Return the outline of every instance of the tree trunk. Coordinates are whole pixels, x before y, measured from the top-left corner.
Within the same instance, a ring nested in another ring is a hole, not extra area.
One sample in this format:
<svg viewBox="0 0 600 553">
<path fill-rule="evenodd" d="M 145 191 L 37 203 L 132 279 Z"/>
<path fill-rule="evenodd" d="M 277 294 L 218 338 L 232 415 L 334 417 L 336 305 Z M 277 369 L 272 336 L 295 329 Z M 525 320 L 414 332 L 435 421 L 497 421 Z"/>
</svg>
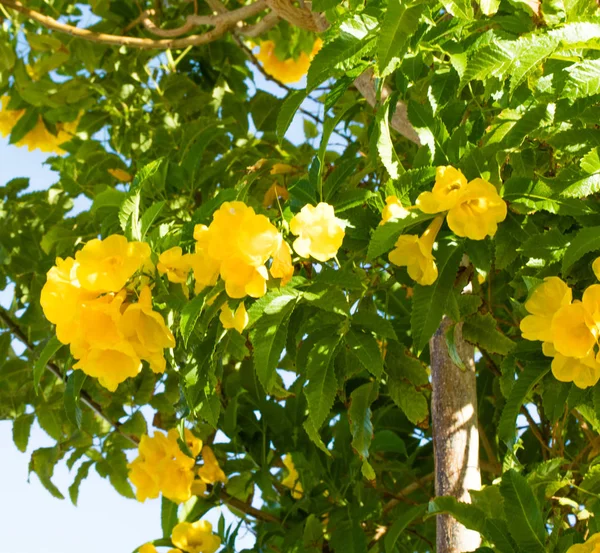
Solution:
<svg viewBox="0 0 600 553">
<path fill-rule="evenodd" d="M 479 490 L 481 485 L 479 465 L 479 441 L 477 421 L 477 402 L 474 348 L 462 339 L 462 325 L 458 325 L 455 332 L 455 343 L 457 352 L 465 366 L 464 370 L 453 363 L 449 354 L 445 336 L 446 331 L 454 323 L 445 317 L 436 333 L 430 340 L 432 383 L 433 390 L 432 401 L 432 418 L 435 464 L 435 491 L 437 496 L 452 496 L 463 502 L 470 502 L 469 489 Z M 473 551 L 480 546 L 481 540 L 478 533 L 467 529 L 449 515 L 437 515 L 437 553 L 460 553 Z"/>
</svg>

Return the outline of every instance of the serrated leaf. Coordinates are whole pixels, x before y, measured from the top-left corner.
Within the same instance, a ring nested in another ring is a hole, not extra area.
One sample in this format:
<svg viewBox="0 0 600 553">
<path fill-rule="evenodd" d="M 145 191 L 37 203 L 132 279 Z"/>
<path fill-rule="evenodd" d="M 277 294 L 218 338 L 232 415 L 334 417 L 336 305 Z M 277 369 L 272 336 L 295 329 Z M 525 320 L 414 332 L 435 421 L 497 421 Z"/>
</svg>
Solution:
<svg viewBox="0 0 600 553">
<path fill-rule="evenodd" d="M 352 318 L 352 322 L 353 326 L 358 326 L 370 331 L 380 337 L 395 340 L 397 339 L 396 333 L 390 321 L 371 311 L 357 311 Z"/>
<path fill-rule="evenodd" d="M 490 353 L 497 353 L 503 355 L 507 355 L 516 344 L 497 330 L 497 322 L 489 312 L 484 315 L 478 313 L 467 318 L 464 322 L 462 331 L 464 339 L 473 344 L 484 349 Z"/>
<path fill-rule="evenodd" d="M 35 419 L 35 414 L 23 414 L 16 418 L 13 423 L 12 433 L 14 442 L 19 451 L 24 452 L 26 451 L 28 444 L 30 435 L 31 427 Z"/>
<path fill-rule="evenodd" d="M 351 393 L 350 400 L 350 406 L 348 412 L 351 432 L 353 437 L 352 442 L 352 446 L 363 460 L 368 458 L 369 454 L 369 449 L 373 435 L 373 425 L 371 419 L 372 415 L 370 406 L 377 397 L 377 384 L 374 382 L 369 382 L 358 387 Z"/>
<path fill-rule="evenodd" d="M 562 93 L 562 95 L 572 100 L 592 96 L 600 93 L 600 60 L 586 60 L 579 63 L 576 63 L 564 69 L 568 75 Z"/>
<path fill-rule="evenodd" d="M 367 539 L 360 523 L 355 520 L 350 519 L 341 521 L 333 525 L 329 542 L 331 547 L 335 553 L 367 553 Z"/>
<path fill-rule="evenodd" d="M 441 496 L 433 499 L 429 502 L 428 509 L 428 515 L 449 514 L 468 529 L 482 533 L 485 527 L 486 515 L 483 511 L 474 505 L 458 501 L 455 497 L 447 496 Z"/>
<path fill-rule="evenodd" d="M 137 193 L 133 193 L 124 200 L 119 211 L 118 217 L 122 229 L 130 240 L 140 240 L 141 236 L 141 231 L 139 218 L 140 214 L 140 206 L 141 198 L 139 192 Z"/>
<path fill-rule="evenodd" d="M 447 11 L 454 16 L 463 19 L 468 20 L 472 20 L 474 16 L 474 13 L 472 5 L 471 0 L 443 0 L 442 3 Z"/>
<path fill-rule="evenodd" d="M 321 552 L 323 548 L 323 526 L 318 517 L 311 513 L 306 520 L 303 535 L 303 541 L 304 551 L 307 553 L 314 553 Z"/>
<path fill-rule="evenodd" d="M 568 273 L 571 267 L 586 254 L 592 251 L 600 250 L 600 227 L 590 227 L 580 229 L 577 233 L 571 240 L 569 245 L 566 250 L 563 258 L 562 269 L 563 274 Z"/>
<path fill-rule="evenodd" d="M 43 486 L 55 497 L 59 499 L 64 499 L 64 496 L 51 480 L 56 463 L 61 459 L 63 455 L 60 451 L 59 446 L 43 448 L 35 450 L 32 454 L 29 465 L 29 472 L 35 472 Z"/>
<path fill-rule="evenodd" d="M 144 213 L 141 219 L 140 226 L 140 240 L 144 240 L 145 237 L 148 231 L 166 204 L 166 201 L 160 201 L 152 204 Z"/>
<path fill-rule="evenodd" d="M 317 341 L 308 355 L 306 370 L 308 379 L 308 383 L 304 389 L 308 404 L 309 417 L 315 429 L 319 429 L 331 410 L 337 391 L 337 381 L 333 364 L 333 357 L 340 342 L 341 336 L 328 336 Z"/>
<path fill-rule="evenodd" d="M 318 430 L 314 426 L 310 418 L 308 418 L 303 422 L 303 427 L 309 437 L 314 444 L 329 457 L 331 456 L 331 452 L 327 448 L 322 440 Z"/>
<path fill-rule="evenodd" d="M 478 0 L 480 8 L 483 14 L 487 16 L 491 16 L 495 14 L 498 10 L 500 5 L 500 0 Z"/>
<path fill-rule="evenodd" d="M 80 370 L 74 370 L 69 376 L 65 387 L 64 402 L 65 410 L 68 418 L 77 428 L 81 428 L 82 414 L 81 408 L 79 404 L 80 392 L 87 375 Z"/>
<path fill-rule="evenodd" d="M 265 307 L 262 315 L 253 327 L 250 333 L 250 339 L 254 347 L 254 365 L 256 373 L 261 384 L 267 393 L 271 393 L 275 383 L 276 369 L 283 350 L 285 346 L 289 321 L 297 300 L 297 295 L 288 294 L 274 297 Z"/>
<path fill-rule="evenodd" d="M 550 370 L 550 362 L 543 364 L 536 364 L 526 365 L 525 370 L 521 372 L 518 379 L 513 385 L 498 425 L 498 437 L 512 447 L 516 438 L 517 431 L 516 426 L 516 420 L 522 406 L 531 391 L 535 386 Z"/>
<path fill-rule="evenodd" d="M 423 222 L 432 219 L 435 215 L 421 213 L 413 211 L 406 218 L 395 221 L 391 221 L 377 227 L 371 237 L 367 254 L 367 259 L 372 260 L 388 252 L 394 247 L 395 243 L 404 230 Z"/>
<path fill-rule="evenodd" d="M 428 402 L 422 392 L 415 389 L 413 385 L 407 382 L 390 377 L 388 381 L 388 385 L 390 396 L 394 402 L 403 412 L 410 422 L 416 425 L 421 424 L 428 419 L 429 413 Z"/>
<path fill-rule="evenodd" d="M 33 379 L 34 387 L 37 393 L 43 373 L 51 359 L 63 345 L 56 336 L 52 336 L 45 345 L 33 367 Z"/>
<path fill-rule="evenodd" d="M 384 539 L 385 553 L 394 553 L 395 549 L 395 545 L 398 539 L 411 522 L 424 515 L 428 507 L 427 505 L 418 505 L 405 510 L 395 517 L 393 524 L 389 528 Z"/>
<path fill-rule="evenodd" d="M 533 553 L 544 553 L 547 534 L 539 505 L 524 476 L 512 469 L 503 474 L 500 489 L 504 502 L 505 517 L 511 522 L 508 527 L 511 535 L 521 550 Z"/>
<path fill-rule="evenodd" d="M 356 356 L 367 371 L 377 378 L 381 377 L 383 366 L 382 352 L 375 338 L 371 335 L 359 331 L 349 330 L 345 336 L 345 341 L 346 345 Z"/>
<path fill-rule="evenodd" d="M 290 93 L 286 98 L 281 107 L 277 116 L 277 121 L 276 126 L 278 139 L 280 144 L 284 141 L 285 135 L 291 124 L 295 115 L 303 101 L 307 96 L 307 91 L 303 89 L 304 90 L 297 90 Z"/>
<path fill-rule="evenodd" d="M 188 341 L 193 331 L 197 321 L 204 308 L 206 298 L 205 294 L 199 294 L 185 305 L 181 312 L 179 328 L 185 345 L 187 346 Z"/>
<path fill-rule="evenodd" d="M 445 311 L 447 299 L 453 288 L 455 278 L 462 256 L 463 247 L 456 245 L 439 249 L 436 261 L 438 268 L 438 277 L 432 285 L 428 286 L 415 285 L 412 300 L 411 327 L 415 351 L 420 354 L 439 325 Z"/>
<path fill-rule="evenodd" d="M 37 111 L 29 108 L 18 120 L 14 127 L 11 128 L 10 135 L 9 144 L 16 144 L 38 125 L 43 125 L 43 124 Z"/>
<path fill-rule="evenodd" d="M 382 163 L 388 172 L 391 179 L 396 180 L 399 178 L 400 174 L 404 172 L 401 162 L 396 153 L 392 142 L 389 125 L 389 114 L 390 104 L 388 99 L 381 107 L 378 111 L 376 119 L 377 127 L 376 132 L 378 133 L 377 144 L 377 150 Z M 395 2 L 399 0 L 391 0 Z"/>
<path fill-rule="evenodd" d="M 95 461 L 91 460 L 83 462 L 79 467 L 73 483 L 69 486 L 68 491 L 72 504 L 76 506 L 78 501 L 80 486 L 83 480 L 87 478 L 89 473 L 90 468 L 92 467 Z"/>
</svg>

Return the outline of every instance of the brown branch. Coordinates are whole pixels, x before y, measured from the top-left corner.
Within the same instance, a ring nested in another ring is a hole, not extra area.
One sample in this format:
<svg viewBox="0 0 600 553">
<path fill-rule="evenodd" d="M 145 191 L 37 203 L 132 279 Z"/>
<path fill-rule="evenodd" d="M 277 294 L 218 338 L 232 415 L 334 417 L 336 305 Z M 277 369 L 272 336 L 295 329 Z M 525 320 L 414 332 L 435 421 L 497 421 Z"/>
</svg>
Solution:
<svg viewBox="0 0 600 553">
<path fill-rule="evenodd" d="M 543 438 L 537 425 L 531 416 L 531 415 L 525 406 L 522 405 L 520 410 L 522 414 L 526 417 L 528 424 L 533 434 L 538 441 L 546 452 L 552 453 L 551 449 L 550 449 Z"/>
<path fill-rule="evenodd" d="M 250 5 L 215 16 L 188 16 L 193 21 L 205 21 L 216 28 L 202 34 L 190 36 L 183 38 L 153 40 L 152 39 L 122 36 L 96 32 L 62 23 L 52 18 L 25 6 L 17 0 L 0 0 L 1 4 L 25 15 L 48 29 L 93 42 L 110 45 L 127 46 L 143 49 L 168 49 L 185 48 L 189 46 L 196 46 L 213 42 L 222 36 L 239 22 L 258 14 L 268 6 L 266 0 L 258 0 Z"/>
<path fill-rule="evenodd" d="M 273 515 L 255 508 L 241 500 L 228 494 L 225 490 L 221 489 L 218 496 L 228 505 L 264 522 L 268 522 L 282 524 L 281 520 Z"/>
<path fill-rule="evenodd" d="M 288 0 L 266 0 L 269 7 L 279 16 L 295 26 L 314 32 L 321 32 L 327 23 L 323 21 L 321 16 L 306 9 L 296 7 Z"/>
<path fill-rule="evenodd" d="M 100 405 L 94 400 L 89 395 L 85 390 L 81 390 L 80 395 L 80 400 L 97 415 L 107 422 L 121 435 L 137 446 L 139 441 L 135 438 L 120 431 L 120 423 L 111 419 L 104 414 Z M 35 352 L 35 348 L 20 327 L 12 318 L 10 314 L 2 307 L 0 307 L 0 318 L 11 333 L 31 352 Z M 67 382 L 58 366 L 54 363 L 50 361 L 46 365 L 46 369 L 53 373 L 61 382 Z"/>
</svg>

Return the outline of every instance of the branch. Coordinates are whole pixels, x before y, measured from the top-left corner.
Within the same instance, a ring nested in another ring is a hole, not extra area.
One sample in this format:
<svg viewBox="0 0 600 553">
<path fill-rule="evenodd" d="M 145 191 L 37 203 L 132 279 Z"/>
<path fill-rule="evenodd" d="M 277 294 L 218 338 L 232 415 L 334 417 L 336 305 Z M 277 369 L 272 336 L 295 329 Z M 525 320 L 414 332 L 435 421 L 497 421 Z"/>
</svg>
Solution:
<svg viewBox="0 0 600 553">
<path fill-rule="evenodd" d="M 258 14 L 268 7 L 266 0 L 258 0 L 252 4 L 232 11 L 214 16 L 189 16 L 193 21 L 216 26 L 212 30 L 202 34 L 176 39 L 161 39 L 157 40 L 144 38 L 130 37 L 96 32 L 62 23 L 27 7 L 17 0 L 0 0 L 0 4 L 20 12 L 48 29 L 93 42 L 110 45 L 127 46 L 143 49 L 172 49 L 185 48 L 210 43 L 221 37 L 239 22 Z M 145 26 L 148 18 L 142 20 Z"/>
<path fill-rule="evenodd" d="M 268 522 L 282 524 L 282 521 L 273 515 L 255 508 L 241 500 L 230 495 L 222 488 L 219 493 L 219 497 L 228 505 L 253 517 L 264 522 Z"/>
<path fill-rule="evenodd" d="M 104 414 L 100 405 L 94 400 L 89 395 L 85 390 L 81 390 L 80 395 L 80 400 L 97 415 L 108 423 L 121 435 L 137 446 L 139 441 L 131 436 L 124 433 L 120 430 L 120 423 L 111 419 Z M 31 352 L 35 352 L 35 348 L 17 323 L 13 320 L 11 316 L 4 308 L 0 306 L 0 318 L 4 323 L 10 332 Z M 54 362 L 48 362 L 45 368 L 55 375 L 61 382 L 67 382 L 59 368 Z"/>
</svg>

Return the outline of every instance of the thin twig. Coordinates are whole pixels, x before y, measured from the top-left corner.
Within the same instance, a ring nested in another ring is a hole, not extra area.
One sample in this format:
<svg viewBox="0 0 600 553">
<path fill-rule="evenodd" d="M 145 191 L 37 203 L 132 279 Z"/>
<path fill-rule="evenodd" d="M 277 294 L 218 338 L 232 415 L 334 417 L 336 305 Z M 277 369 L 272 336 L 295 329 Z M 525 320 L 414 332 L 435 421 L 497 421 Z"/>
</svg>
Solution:
<svg viewBox="0 0 600 553">
<path fill-rule="evenodd" d="M 545 451 L 552 453 L 551 449 L 549 447 L 544 440 L 537 425 L 531 416 L 531 415 L 525 406 L 522 405 L 520 410 L 522 414 L 526 417 L 528 424 L 533 434 L 538 441 L 542 446 Z"/>
</svg>

